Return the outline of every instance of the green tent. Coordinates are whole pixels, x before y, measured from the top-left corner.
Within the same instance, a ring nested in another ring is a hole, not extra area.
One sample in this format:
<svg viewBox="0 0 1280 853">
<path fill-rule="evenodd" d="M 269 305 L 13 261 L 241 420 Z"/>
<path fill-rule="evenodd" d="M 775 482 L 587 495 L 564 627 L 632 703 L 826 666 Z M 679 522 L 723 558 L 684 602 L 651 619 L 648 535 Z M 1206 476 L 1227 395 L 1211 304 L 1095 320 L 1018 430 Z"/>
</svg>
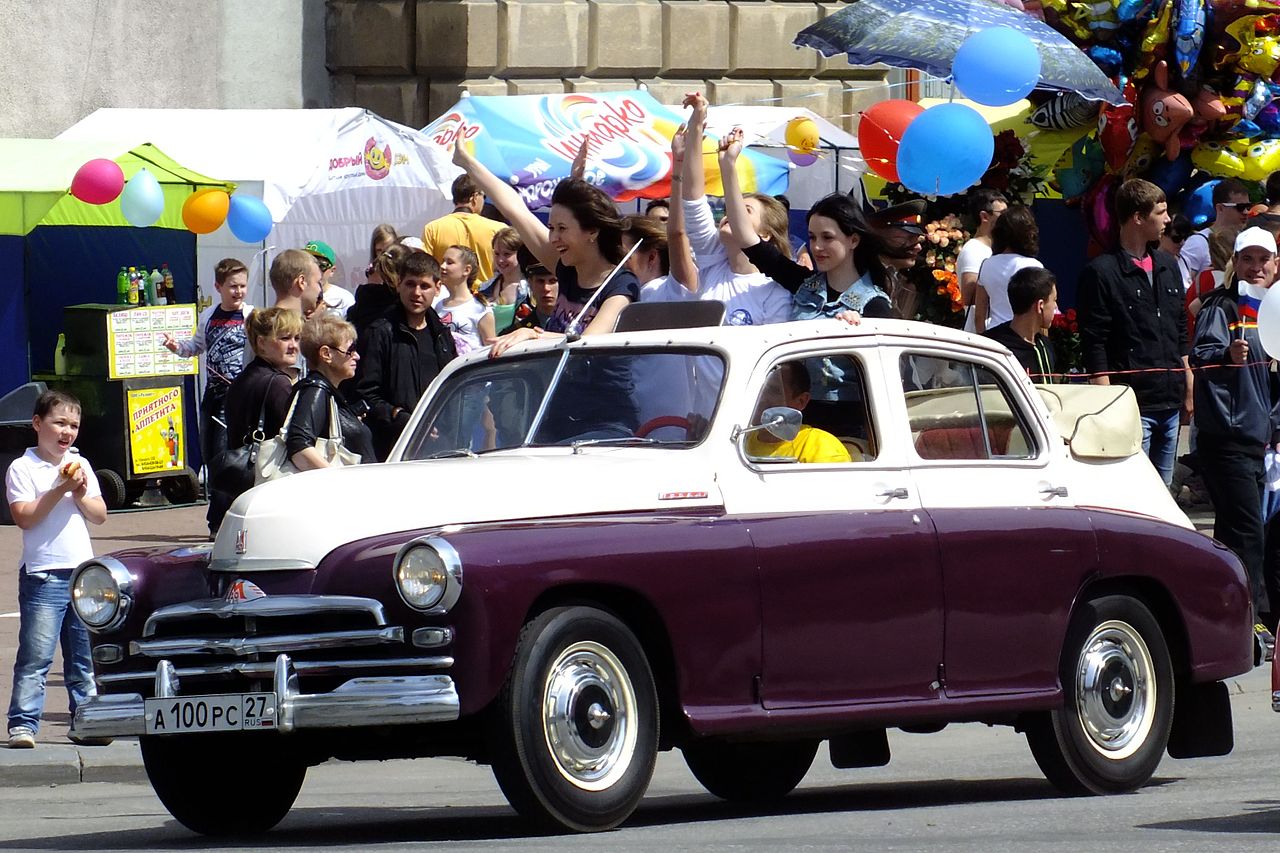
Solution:
<svg viewBox="0 0 1280 853">
<path fill-rule="evenodd" d="M 122 167 L 126 181 L 144 167 L 159 181 L 165 196 L 165 211 L 153 227 L 184 229 L 181 214 L 182 204 L 189 195 L 199 189 L 213 187 L 233 191 L 236 185 L 215 180 L 184 168 L 155 147 L 147 143 L 130 146 L 126 143 L 24 139 L 0 139 L 0 235 L 25 235 L 38 225 L 127 226 L 118 200 L 106 205 L 91 205 L 74 198 L 68 191 L 76 171 L 87 161 L 97 158 L 112 159 Z"/>
</svg>

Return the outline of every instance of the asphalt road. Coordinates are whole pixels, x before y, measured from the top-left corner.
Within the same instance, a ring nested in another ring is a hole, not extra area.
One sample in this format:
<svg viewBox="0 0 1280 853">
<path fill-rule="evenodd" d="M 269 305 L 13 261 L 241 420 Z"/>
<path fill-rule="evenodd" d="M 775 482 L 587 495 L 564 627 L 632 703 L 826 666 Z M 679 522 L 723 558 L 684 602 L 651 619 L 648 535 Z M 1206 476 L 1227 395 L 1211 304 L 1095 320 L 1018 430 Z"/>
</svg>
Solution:
<svg viewBox="0 0 1280 853">
<path fill-rule="evenodd" d="M 979 851 L 983 853 L 1072 850 L 1225 851 L 1274 850 L 1280 826 L 1280 796 L 1275 795 L 1276 740 L 1280 718 L 1270 710 L 1268 672 L 1262 668 L 1232 684 L 1238 747 L 1225 758 L 1163 761 L 1151 785 L 1134 794 L 1101 798 L 1062 798 L 1042 779 L 1021 737 L 1010 730 L 961 725 L 933 735 L 890 734 L 894 760 L 883 769 L 844 771 L 832 769 L 823 750 L 802 786 L 767 810 L 749 811 L 724 804 L 701 791 L 677 753 L 663 754 L 647 798 L 626 825 L 603 836 L 533 837 L 505 804 L 487 769 L 451 759 L 327 765 L 312 769 L 295 808 L 273 833 L 247 843 L 207 842 L 174 823 L 145 784 L 87 783 L 45 788 L 0 788 L 0 849 L 59 851 L 124 850 L 328 849 L 359 845 L 362 853 L 423 849 L 672 851 L 677 850 L 759 850 Z M 235 810 L 236 792 L 230 789 L 220 807 Z M 246 773 L 252 773 L 253 755 L 244 755 Z"/>
</svg>

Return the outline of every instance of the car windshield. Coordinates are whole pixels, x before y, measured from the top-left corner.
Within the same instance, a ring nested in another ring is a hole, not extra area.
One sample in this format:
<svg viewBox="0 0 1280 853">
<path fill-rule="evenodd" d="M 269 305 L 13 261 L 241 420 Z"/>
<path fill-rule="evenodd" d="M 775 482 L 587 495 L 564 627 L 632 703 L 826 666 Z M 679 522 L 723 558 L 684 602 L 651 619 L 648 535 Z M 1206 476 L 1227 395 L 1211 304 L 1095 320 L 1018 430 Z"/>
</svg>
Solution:
<svg viewBox="0 0 1280 853">
<path fill-rule="evenodd" d="M 620 444 L 676 448 L 693 446 L 702 440 L 719 400 L 725 365 L 721 356 L 708 350 L 661 350 L 576 348 L 476 363 L 450 376 L 437 392 L 409 440 L 401 459 L 410 460 L 460 456 L 525 446 L 576 446 Z"/>
</svg>

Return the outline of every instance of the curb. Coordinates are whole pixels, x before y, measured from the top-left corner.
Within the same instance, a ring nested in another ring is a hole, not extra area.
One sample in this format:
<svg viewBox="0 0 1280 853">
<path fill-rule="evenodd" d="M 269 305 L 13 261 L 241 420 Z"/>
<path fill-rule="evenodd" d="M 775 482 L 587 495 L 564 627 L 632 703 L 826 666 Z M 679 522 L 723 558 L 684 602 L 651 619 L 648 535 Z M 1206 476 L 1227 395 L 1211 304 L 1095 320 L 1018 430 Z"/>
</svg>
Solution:
<svg viewBox="0 0 1280 853">
<path fill-rule="evenodd" d="M 25 750 L 0 749 L 0 787 L 24 787 L 53 786 L 83 782 L 118 782 L 131 783 L 147 781 L 137 740 L 119 740 L 106 747 L 83 747 L 72 745 L 37 743 L 36 748 Z"/>
</svg>

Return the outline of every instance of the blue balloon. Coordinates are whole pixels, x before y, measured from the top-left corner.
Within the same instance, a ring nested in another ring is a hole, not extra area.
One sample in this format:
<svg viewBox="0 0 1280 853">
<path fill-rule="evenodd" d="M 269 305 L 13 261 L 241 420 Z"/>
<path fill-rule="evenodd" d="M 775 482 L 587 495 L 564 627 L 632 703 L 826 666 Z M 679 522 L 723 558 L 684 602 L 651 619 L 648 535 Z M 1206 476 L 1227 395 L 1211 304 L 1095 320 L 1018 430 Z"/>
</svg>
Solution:
<svg viewBox="0 0 1280 853">
<path fill-rule="evenodd" d="M 1216 179 L 1207 182 L 1192 190 L 1188 195 L 1183 205 L 1183 213 L 1197 229 L 1211 222 L 1216 218 L 1215 208 L 1212 201 L 1213 188 L 1221 181 Z"/>
<path fill-rule="evenodd" d="M 990 166 L 994 150 L 994 138 L 991 130 L 982 116 L 970 107 L 957 103 L 942 103 L 929 108 L 912 120 L 904 133 L 898 150 L 897 167 L 901 181 L 908 190 L 928 196 L 946 196 L 961 192 L 980 180 Z"/>
<path fill-rule="evenodd" d="M 260 199 L 235 192 L 231 197 L 226 221 L 234 236 L 242 242 L 251 243 L 260 243 L 266 238 L 272 229 L 273 223 L 270 211 Z"/>
<path fill-rule="evenodd" d="M 123 216 L 132 225 L 138 227 L 147 227 L 153 225 L 160 217 L 164 210 L 164 197 L 159 181 L 144 167 L 127 182 L 120 195 L 120 203 Z"/>
<path fill-rule="evenodd" d="M 1147 180 L 1161 188 L 1164 192 L 1167 198 L 1172 199 L 1177 196 L 1190 179 L 1194 168 L 1191 159 L 1189 150 L 1184 150 L 1175 161 L 1170 161 L 1163 157 L 1158 157 L 1146 176 Z M 1212 204 L 1209 211 L 1212 213 Z"/>
<path fill-rule="evenodd" d="M 989 106 L 1003 106 L 1015 103 L 1028 95 L 1038 83 L 1041 72 L 1041 57 L 1034 43 L 1023 33 L 1008 27 L 991 27 L 975 33 L 966 39 L 955 54 L 952 65 L 954 83 L 968 99 Z"/>
</svg>

